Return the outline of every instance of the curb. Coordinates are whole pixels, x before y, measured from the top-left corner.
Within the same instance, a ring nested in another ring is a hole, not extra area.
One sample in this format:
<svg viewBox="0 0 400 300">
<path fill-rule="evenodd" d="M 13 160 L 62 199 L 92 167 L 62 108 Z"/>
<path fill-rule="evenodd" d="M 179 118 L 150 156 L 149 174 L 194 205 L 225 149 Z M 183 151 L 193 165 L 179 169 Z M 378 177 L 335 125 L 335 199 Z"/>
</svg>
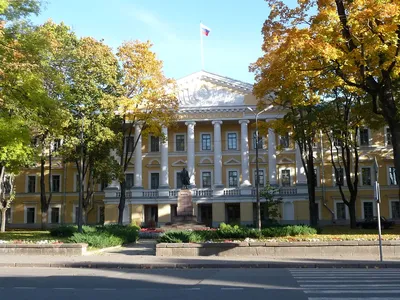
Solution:
<svg viewBox="0 0 400 300">
<path fill-rule="evenodd" d="M 201 269 L 208 268 L 212 269 L 219 268 L 294 268 L 344 268 L 362 268 L 366 269 L 371 268 L 400 268 L 400 263 L 321 263 L 241 263 L 216 263 L 212 264 L 194 263 L 150 263 L 146 264 L 124 263 L 119 263 L 107 262 L 103 263 L 81 262 L 68 263 L 62 262 L 60 263 L 0 263 L 0 268 L 20 267 L 43 268 L 82 268 L 105 269 Z"/>
</svg>

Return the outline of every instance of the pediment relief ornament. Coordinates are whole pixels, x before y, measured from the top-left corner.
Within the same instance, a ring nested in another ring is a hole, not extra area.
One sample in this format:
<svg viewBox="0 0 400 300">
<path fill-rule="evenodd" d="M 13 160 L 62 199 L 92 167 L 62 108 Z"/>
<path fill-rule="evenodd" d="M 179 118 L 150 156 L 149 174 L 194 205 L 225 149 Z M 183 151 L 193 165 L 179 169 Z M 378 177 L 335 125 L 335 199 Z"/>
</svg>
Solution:
<svg viewBox="0 0 400 300">
<path fill-rule="evenodd" d="M 229 161 L 224 162 L 224 165 L 240 165 L 241 163 L 237 160 L 232 158 L 232 159 L 227 160 Z"/>
<path fill-rule="evenodd" d="M 182 167 L 187 165 L 186 161 L 182 160 L 178 160 L 174 162 L 173 161 L 172 166 L 177 167 Z"/>
</svg>

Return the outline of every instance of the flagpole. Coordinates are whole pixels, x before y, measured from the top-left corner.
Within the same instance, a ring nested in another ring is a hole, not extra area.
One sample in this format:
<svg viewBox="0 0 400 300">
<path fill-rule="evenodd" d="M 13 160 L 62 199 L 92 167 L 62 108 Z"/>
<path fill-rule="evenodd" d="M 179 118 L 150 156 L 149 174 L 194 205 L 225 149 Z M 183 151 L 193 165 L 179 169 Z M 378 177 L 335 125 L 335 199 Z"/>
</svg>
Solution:
<svg viewBox="0 0 400 300">
<path fill-rule="evenodd" d="M 200 20 L 200 26 L 199 30 L 200 34 L 201 46 L 200 44 L 201 48 L 201 58 L 202 70 L 204 70 L 204 58 L 203 43 L 203 42 L 202 26 L 201 26 L 202 24 Z"/>
</svg>

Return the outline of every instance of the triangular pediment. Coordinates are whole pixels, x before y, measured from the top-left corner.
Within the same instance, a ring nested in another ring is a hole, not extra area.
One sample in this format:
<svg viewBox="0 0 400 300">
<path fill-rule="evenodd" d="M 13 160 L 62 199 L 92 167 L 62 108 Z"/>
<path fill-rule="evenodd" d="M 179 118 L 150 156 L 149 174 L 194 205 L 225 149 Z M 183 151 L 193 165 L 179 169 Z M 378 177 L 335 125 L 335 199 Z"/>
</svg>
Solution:
<svg viewBox="0 0 400 300">
<path fill-rule="evenodd" d="M 213 165 L 213 162 L 211 158 L 206 157 L 202 159 L 201 160 L 198 165 L 201 166 L 209 166 Z"/>
<path fill-rule="evenodd" d="M 181 107 L 210 107 L 233 106 L 245 105 L 245 96 L 252 93 L 252 85 L 247 83 L 230 78 L 203 71 L 201 71 L 177 80 L 179 102 Z"/>
<path fill-rule="evenodd" d="M 237 160 L 233 158 L 229 159 L 228 161 L 224 162 L 224 165 L 240 165 L 240 162 Z"/>
<path fill-rule="evenodd" d="M 294 162 L 294 161 L 288 158 L 285 157 L 281 159 L 278 163 L 279 164 L 293 164 Z"/>
<path fill-rule="evenodd" d="M 182 167 L 187 165 L 186 161 L 182 160 L 178 160 L 174 162 L 173 161 L 172 166 L 178 167 Z"/>
</svg>

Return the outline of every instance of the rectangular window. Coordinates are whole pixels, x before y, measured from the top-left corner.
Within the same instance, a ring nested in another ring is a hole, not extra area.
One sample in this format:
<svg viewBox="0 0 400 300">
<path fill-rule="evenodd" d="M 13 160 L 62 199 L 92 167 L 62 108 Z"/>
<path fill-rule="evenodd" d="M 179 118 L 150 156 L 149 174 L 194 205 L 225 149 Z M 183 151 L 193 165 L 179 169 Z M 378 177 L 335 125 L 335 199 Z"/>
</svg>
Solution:
<svg viewBox="0 0 400 300">
<path fill-rule="evenodd" d="M 129 173 L 125 174 L 126 185 L 126 189 L 131 189 L 134 185 L 134 174 L 132 173 Z"/>
<path fill-rule="evenodd" d="M 60 192 L 60 184 L 61 180 L 60 179 L 60 175 L 52 175 L 52 192 Z"/>
<path fill-rule="evenodd" d="M 371 176 L 371 168 L 362 168 L 362 183 L 363 187 L 365 185 L 372 185 Z"/>
<path fill-rule="evenodd" d="M 26 208 L 26 222 L 27 224 L 31 224 L 35 223 L 35 208 L 33 207 L 30 207 Z"/>
<path fill-rule="evenodd" d="M 36 176 L 28 176 L 28 193 L 35 193 L 36 191 Z"/>
<path fill-rule="evenodd" d="M 53 147 L 52 151 L 56 151 L 60 149 L 59 148 L 61 147 L 61 140 L 59 139 L 55 139 L 53 143 Z"/>
<path fill-rule="evenodd" d="M 6 223 L 9 224 L 10 224 L 12 219 L 11 217 L 12 213 L 11 212 L 11 208 L 10 208 L 6 210 Z"/>
<path fill-rule="evenodd" d="M 185 151 L 185 136 L 183 135 L 176 135 L 176 151 Z"/>
<path fill-rule="evenodd" d="M 369 219 L 373 218 L 373 202 L 363 202 L 364 219 Z"/>
<path fill-rule="evenodd" d="M 159 152 L 160 150 L 160 142 L 159 137 L 152 136 L 150 137 L 151 143 L 151 147 L 150 151 L 153 152 Z"/>
<path fill-rule="evenodd" d="M 279 136 L 279 143 L 282 148 L 289 148 L 289 133 L 284 134 L 286 135 Z"/>
<path fill-rule="evenodd" d="M 389 185 L 397 185 L 396 171 L 395 167 L 389 167 Z"/>
<path fill-rule="evenodd" d="M 238 172 L 236 171 L 230 171 L 228 172 L 228 176 L 229 182 L 228 182 L 229 187 L 237 187 L 238 185 Z"/>
<path fill-rule="evenodd" d="M 398 201 L 393 201 L 391 202 L 391 206 L 392 218 L 395 219 L 400 219 L 400 202 Z"/>
<path fill-rule="evenodd" d="M 258 180 L 259 184 L 259 187 L 264 187 L 264 170 L 259 170 L 259 177 L 258 175 L 259 182 Z M 254 170 L 254 182 L 257 183 L 257 172 L 258 171 Z"/>
<path fill-rule="evenodd" d="M 149 188 L 154 189 L 158 189 L 159 185 L 159 173 L 151 173 L 150 178 L 151 176 L 151 187 Z"/>
<path fill-rule="evenodd" d="M 228 150 L 237 150 L 237 134 L 235 133 L 228 133 Z"/>
<path fill-rule="evenodd" d="M 202 187 L 205 188 L 211 188 L 211 172 L 202 172 Z"/>
<path fill-rule="evenodd" d="M 369 144 L 369 132 L 368 128 L 360 128 L 360 145 L 363 146 L 368 146 Z"/>
<path fill-rule="evenodd" d="M 135 138 L 133 137 L 126 137 L 126 152 L 133 152 L 135 147 L 134 148 L 135 144 Z"/>
<path fill-rule="evenodd" d="M 256 149 L 257 145 L 258 144 L 258 149 L 262 149 L 263 147 L 263 140 L 262 136 L 259 135 L 258 138 L 258 142 L 257 144 L 256 138 L 257 134 L 255 131 L 253 134 L 253 149 Z"/>
<path fill-rule="evenodd" d="M 202 150 L 211 150 L 211 135 L 209 134 L 203 134 L 201 135 L 202 143 Z"/>
<path fill-rule="evenodd" d="M 56 207 L 52 207 L 51 210 L 51 220 L 50 220 L 52 224 L 54 224 L 59 223 L 60 219 L 59 221 L 60 213 L 60 208 Z"/>
<path fill-rule="evenodd" d="M 291 185 L 290 178 L 290 170 L 281 170 L 281 176 L 282 182 L 282 186 L 289 186 Z"/>
<path fill-rule="evenodd" d="M 314 186 L 317 187 L 318 185 L 318 173 L 317 168 L 314 168 Z"/>
<path fill-rule="evenodd" d="M 176 187 L 177 189 L 181 189 L 182 187 L 181 172 L 177 172 L 176 175 Z"/>
<path fill-rule="evenodd" d="M 337 202 L 336 205 L 336 219 L 339 220 L 345 220 L 346 218 L 346 212 L 345 203 L 341 202 Z"/>
<path fill-rule="evenodd" d="M 343 185 L 344 183 L 344 172 L 343 168 L 337 168 L 335 171 L 336 186 Z"/>
<path fill-rule="evenodd" d="M 386 127 L 385 134 L 386 132 L 386 144 L 387 146 L 391 146 L 392 144 L 392 135 L 389 127 Z"/>
</svg>

